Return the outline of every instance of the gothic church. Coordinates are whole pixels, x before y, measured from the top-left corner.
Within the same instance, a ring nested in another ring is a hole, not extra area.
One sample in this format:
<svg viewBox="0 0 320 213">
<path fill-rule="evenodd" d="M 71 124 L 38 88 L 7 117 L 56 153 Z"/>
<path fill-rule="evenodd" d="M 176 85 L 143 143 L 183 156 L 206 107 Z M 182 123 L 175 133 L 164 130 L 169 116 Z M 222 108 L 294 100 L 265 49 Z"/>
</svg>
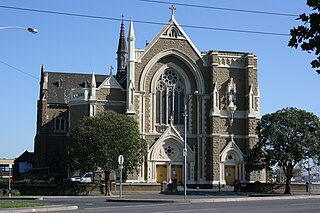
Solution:
<svg viewBox="0 0 320 213">
<path fill-rule="evenodd" d="M 85 116 L 93 116 L 100 112 L 107 111 L 112 111 L 132 116 L 137 120 L 141 134 L 149 143 L 149 151 L 144 163 L 137 173 L 128 176 L 127 182 L 143 182 L 154 183 L 176 179 L 180 185 L 185 177 L 188 185 L 202 185 L 211 186 L 219 183 L 231 185 L 237 180 L 242 182 L 265 181 L 265 172 L 246 174 L 244 159 L 248 151 L 258 140 L 255 129 L 260 117 L 260 98 L 257 77 L 257 56 L 251 53 L 221 51 L 213 50 L 200 52 L 176 20 L 173 8 L 170 20 L 144 49 L 136 49 L 135 44 L 134 22 L 130 20 L 129 31 L 126 39 L 123 20 L 121 24 L 120 35 L 117 53 L 117 72 L 114 76 L 111 72 L 105 75 L 49 72 L 42 66 L 41 71 L 40 94 L 37 109 L 37 131 L 35 139 L 35 166 L 39 168 L 49 168 L 57 173 L 64 171 L 66 153 L 65 146 L 68 129 L 76 124 L 78 120 Z M 186 173 L 183 172 L 184 164 L 184 151 L 187 153 Z M 186 140 L 186 150 L 183 149 Z"/>
</svg>

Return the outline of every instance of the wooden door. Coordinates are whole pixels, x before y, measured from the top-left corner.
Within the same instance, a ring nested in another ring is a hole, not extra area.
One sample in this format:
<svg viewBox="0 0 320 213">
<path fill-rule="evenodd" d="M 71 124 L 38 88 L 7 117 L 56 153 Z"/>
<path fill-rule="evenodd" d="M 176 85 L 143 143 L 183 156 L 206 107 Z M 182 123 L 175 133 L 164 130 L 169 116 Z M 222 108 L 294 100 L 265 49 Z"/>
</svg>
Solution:
<svg viewBox="0 0 320 213">
<path fill-rule="evenodd" d="M 227 185 L 229 185 L 233 186 L 235 181 L 235 166 L 226 165 L 225 168 L 225 180 Z"/>
<path fill-rule="evenodd" d="M 182 165 L 172 165 L 171 168 L 171 179 L 175 179 L 177 180 L 177 184 L 180 185 L 182 184 Z"/>
<path fill-rule="evenodd" d="M 160 183 L 164 181 L 168 181 L 167 178 L 167 165 L 156 165 L 156 181 Z"/>
</svg>

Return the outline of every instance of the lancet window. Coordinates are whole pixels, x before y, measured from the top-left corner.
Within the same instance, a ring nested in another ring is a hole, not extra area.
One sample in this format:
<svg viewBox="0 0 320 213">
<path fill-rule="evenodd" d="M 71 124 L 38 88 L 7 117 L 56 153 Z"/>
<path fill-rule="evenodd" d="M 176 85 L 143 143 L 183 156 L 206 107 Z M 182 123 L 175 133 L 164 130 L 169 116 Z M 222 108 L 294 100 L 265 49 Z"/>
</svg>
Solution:
<svg viewBox="0 0 320 213">
<path fill-rule="evenodd" d="M 184 119 L 183 116 L 184 104 L 184 100 L 185 86 L 179 74 L 172 68 L 167 68 L 161 75 L 157 81 L 156 88 L 156 123 L 159 125 L 165 125 L 171 122 L 172 117 L 174 124 L 183 124 Z"/>
</svg>

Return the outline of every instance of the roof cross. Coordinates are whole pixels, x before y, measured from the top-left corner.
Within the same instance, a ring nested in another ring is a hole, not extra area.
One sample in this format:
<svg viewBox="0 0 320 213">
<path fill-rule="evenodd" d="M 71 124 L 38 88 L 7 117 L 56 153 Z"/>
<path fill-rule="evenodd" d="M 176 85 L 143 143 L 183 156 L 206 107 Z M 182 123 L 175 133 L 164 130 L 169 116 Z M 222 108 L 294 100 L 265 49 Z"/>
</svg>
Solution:
<svg viewBox="0 0 320 213">
<path fill-rule="evenodd" d="M 174 12 L 176 9 L 177 8 L 173 5 L 169 8 L 172 12 L 172 16 L 174 16 Z"/>
<path fill-rule="evenodd" d="M 173 126 L 173 120 L 174 120 L 172 116 L 171 115 L 169 119 L 170 123 L 170 126 Z"/>
<path fill-rule="evenodd" d="M 109 74 L 111 77 L 112 73 L 112 70 L 115 69 L 111 66 L 108 67 L 108 68 L 110 72 Z"/>
<path fill-rule="evenodd" d="M 234 142 L 234 135 L 232 134 L 230 135 L 231 141 L 232 142 Z"/>
</svg>

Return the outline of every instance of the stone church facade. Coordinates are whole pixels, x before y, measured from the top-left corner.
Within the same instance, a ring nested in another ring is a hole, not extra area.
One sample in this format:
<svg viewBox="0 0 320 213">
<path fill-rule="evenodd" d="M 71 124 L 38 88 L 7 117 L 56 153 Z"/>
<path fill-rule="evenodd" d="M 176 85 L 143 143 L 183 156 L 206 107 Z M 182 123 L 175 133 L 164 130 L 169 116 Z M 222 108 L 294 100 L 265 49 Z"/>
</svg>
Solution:
<svg viewBox="0 0 320 213">
<path fill-rule="evenodd" d="M 248 151 L 258 140 L 255 129 L 260 117 L 260 99 L 257 76 L 257 56 L 251 53 L 219 51 L 213 50 L 201 52 L 195 46 L 179 24 L 172 13 L 171 18 L 154 39 L 143 49 L 136 49 L 133 21 L 130 21 L 128 36 L 125 36 L 124 24 L 122 20 L 117 56 L 117 74 L 112 76 L 112 70 L 106 75 L 48 72 L 43 65 L 41 71 L 40 94 L 38 103 L 37 132 L 35 140 L 35 165 L 40 168 L 46 166 L 61 172 L 65 165 L 66 152 L 65 147 L 68 129 L 77 124 L 78 120 L 85 116 L 93 116 L 100 112 L 109 111 L 126 114 L 133 117 L 137 120 L 142 137 L 148 141 L 149 150 L 144 163 L 135 174 L 129 175 L 127 181 L 138 182 L 156 182 L 169 181 L 175 179 L 181 184 L 184 179 L 184 143 L 186 139 L 187 149 L 186 181 L 190 185 L 205 185 L 224 184 L 233 185 L 235 180 L 246 182 L 251 181 L 266 181 L 264 172 L 248 174 L 245 170 L 245 157 Z"/>
</svg>

